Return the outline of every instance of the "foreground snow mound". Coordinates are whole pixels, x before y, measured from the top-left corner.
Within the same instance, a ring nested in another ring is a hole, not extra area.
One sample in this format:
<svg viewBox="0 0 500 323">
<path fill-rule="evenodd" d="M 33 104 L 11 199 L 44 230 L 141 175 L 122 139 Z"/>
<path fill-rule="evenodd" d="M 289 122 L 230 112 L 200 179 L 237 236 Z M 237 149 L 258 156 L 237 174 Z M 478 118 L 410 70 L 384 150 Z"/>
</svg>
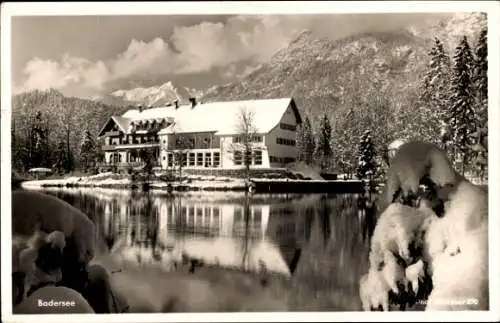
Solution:
<svg viewBox="0 0 500 323">
<path fill-rule="evenodd" d="M 414 255 L 411 254 L 411 249 L 417 248 L 423 244 L 423 234 L 427 229 L 432 221 L 437 218 L 433 212 L 426 207 L 418 209 L 398 203 L 392 203 L 381 215 L 378 220 L 371 239 L 370 260 L 370 266 L 379 269 L 384 265 L 384 259 L 388 256 L 385 254 L 395 255 L 407 265 L 413 262 Z"/>
<path fill-rule="evenodd" d="M 461 179 L 459 175 L 452 167 L 451 163 L 445 153 L 437 146 L 433 144 L 422 142 L 409 142 L 400 146 L 400 147 L 390 162 L 383 200 L 387 205 L 395 201 L 399 198 L 406 199 L 411 196 L 417 196 L 419 192 L 419 186 L 425 181 L 437 190 L 450 186 L 456 185 Z"/>
<path fill-rule="evenodd" d="M 463 179 L 451 191 L 445 203 L 444 217 L 437 217 L 423 199 L 419 208 L 407 206 L 397 203 L 390 204 L 380 216 L 371 241 L 369 273 L 360 279 L 360 295 L 365 311 L 378 307 L 382 301 L 381 290 L 387 290 L 388 299 L 400 302 L 405 300 L 391 298 L 391 293 L 401 295 L 405 293 L 426 305 L 425 310 L 487 310 L 489 306 L 488 275 L 488 202 L 487 191 Z"/>
<path fill-rule="evenodd" d="M 488 273 L 488 196 L 485 190 L 467 181 L 463 180 L 452 195 L 450 200 L 447 204 L 445 216 L 434 223 L 431 227 L 425 239 L 425 249 L 430 267 L 430 272 L 434 286 L 427 305 L 426 310 L 487 310 L 489 306 Z"/>
<path fill-rule="evenodd" d="M 12 194 L 12 224 L 13 236 L 21 236 L 28 237 L 39 231 L 50 233 L 54 231 L 59 231 L 64 233 L 65 237 L 71 241 L 71 245 L 76 249 L 75 251 L 78 262 L 87 264 L 94 257 L 96 240 L 95 235 L 95 226 L 91 220 L 82 212 L 64 201 L 55 197 L 35 191 L 14 191 Z"/>
</svg>

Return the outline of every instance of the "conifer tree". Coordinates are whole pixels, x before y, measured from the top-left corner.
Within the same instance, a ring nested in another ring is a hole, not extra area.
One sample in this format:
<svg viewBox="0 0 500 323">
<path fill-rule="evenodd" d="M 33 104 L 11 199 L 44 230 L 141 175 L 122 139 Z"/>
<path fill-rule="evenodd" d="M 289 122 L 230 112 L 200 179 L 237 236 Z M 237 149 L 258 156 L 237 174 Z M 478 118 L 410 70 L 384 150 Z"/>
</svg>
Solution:
<svg viewBox="0 0 500 323">
<path fill-rule="evenodd" d="M 487 135 L 488 137 L 488 59 L 487 36 L 487 30 L 485 27 L 480 33 L 475 50 L 475 55 L 473 75 L 475 103 L 475 110 L 477 118 L 477 129 L 473 136 L 475 144 L 472 148 L 473 152 L 473 156 L 476 174 L 483 180 L 487 178 L 488 154 Z"/>
<path fill-rule="evenodd" d="M 358 159 L 357 173 L 357 177 L 362 180 L 373 180 L 377 172 L 376 154 L 374 145 L 371 137 L 371 133 L 368 129 L 362 136 L 359 144 Z"/>
<path fill-rule="evenodd" d="M 427 71 L 423 79 L 421 87 L 420 104 L 420 113 L 416 114 L 419 119 L 415 122 L 420 128 L 418 132 L 422 140 L 439 143 L 442 129 L 441 121 L 446 116 L 449 99 L 451 68 L 450 59 L 444 48 L 440 40 L 436 36 L 434 45 L 429 53 L 430 60 Z"/>
<path fill-rule="evenodd" d="M 487 29 L 483 29 L 480 34 L 475 50 L 475 54 L 473 78 L 475 90 L 476 106 L 476 111 L 480 128 L 481 127 L 487 130 L 488 112 L 488 62 L 487 33 Z"/>
<path fill-rule="evenodd" d="M 82 141 L 80 147 L 80 167 L 86 171 L 90 168 L 94 167 L 94 164 L 96 160 L 96 145 L 92 136 L 89 130 L 86 130 L 83 135 Z"/>
<path fill-rule="evenodd" d="M 29 148 L 28 163 L 29 167 L 49 167 L 50 152 L 48 142 L 48 129 L 45 124 L 41 112 L 37 111 L 33 119 L 29 137 L 30 144 Z"/>
<path fill-rule="evenodd" d="M 327 115 L 325 113 L 320 123 L 320 125 L 317 145 L 316 148 L 316 157 L 320 165 L 322 170 L 324 170 L 330 166 L 330 159 L 332 156 L 332 151 L 330 143 L 332 130 L 330 122 Z"/>
<path fill-rule="evenodd" d="M 472 72 L 473 57 L 466 37 L 464 36 L 456 50 L 454 57 L 454 63 L 451 83 L 450 108 L 448 112 L 448 126 L 451 131 L 452 149 L 452 158 L 456 163 L 459 159 L 462 170 L 462 174 L 465 173 L 465 168 L 471 160 L 472 150 L 471 148 L 474 143 L 472 134 L 476 131 L 476 116 L 474 110 Z"/>
<path fill-rule="evenodd" d="M 309 117 L 306 117 L 303 124 L 299 128 L 297 141 L 298 145 L 298 152 L 299 156 L 298 157 L 299 161 L 302 161 L 309 165 L 312 164 L 315 148 L 315 140 L 312 128 Z"/>
</svg>

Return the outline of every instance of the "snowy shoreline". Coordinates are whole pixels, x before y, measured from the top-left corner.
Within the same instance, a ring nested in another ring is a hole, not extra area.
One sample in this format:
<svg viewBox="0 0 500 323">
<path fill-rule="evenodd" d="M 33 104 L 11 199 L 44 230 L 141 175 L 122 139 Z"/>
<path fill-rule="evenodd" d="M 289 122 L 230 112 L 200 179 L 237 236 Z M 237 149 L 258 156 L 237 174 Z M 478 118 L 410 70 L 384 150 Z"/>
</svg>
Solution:
<svg viewBox="0 0 500 323">
<path fill-rule="evenodd" d="M 240 178 L 221 177 L 211 176 L 188 176 L 183 180 L 179 182 L 170 182 L 160 181 L 156 179 L 148 181 L 135 181 L 128 177 L 112 173 L 104 173 L 96 175 L 77 177 L 71 177 L 60 179 L 47 179 L 26 181 L 22 183 L 22 187 L 26 188 L 37 189 L 53 187 L 66 188 L 96 188 L 119 189 L 142 189 L 166 191 L 243 191 L 247 189 L 247 184 L 245 180 Z M 358 180 L 309 180 L 287 179 L 252 178 L 251 181 L 258 186 L 271 184 L 276 185 L 283 185 L 290 184 L 292 186 L 330 185 L 328 186 L 345 184 L 350 185 L 356 185 L 362 183 Z"/>
</svg>

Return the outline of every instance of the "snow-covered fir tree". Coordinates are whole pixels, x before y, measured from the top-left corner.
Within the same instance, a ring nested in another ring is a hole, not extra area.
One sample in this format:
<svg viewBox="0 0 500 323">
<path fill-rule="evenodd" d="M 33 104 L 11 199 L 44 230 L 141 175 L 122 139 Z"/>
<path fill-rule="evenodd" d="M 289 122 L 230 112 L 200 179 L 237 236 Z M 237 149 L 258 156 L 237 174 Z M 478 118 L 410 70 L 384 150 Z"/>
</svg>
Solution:
<svg viewBox="0 0 500 323">
<path fill-rule="evenodd" d="M 312 164 L 314 155 L 315 147 L 315 140 L 312 127 L 310 121 L 309 117 L 306 117 L 303 123 L 300 127 L 297 135 L 298 153 L 299 154 L 298 159 L 304 162 L 309 165 Z"/>
<path fill-rule="evenodd" d="M 441 121 L 447 113 L 447 107 L 449 102 L 450 80 L 451 65 L 449 56 L 447 54 L 441 41 L 436 37 L 434 41 L 434 45 L 428 54 L 430 59 L 427 70 L 421 85 L 420 105 L 419 109 L 421 110 L 417 117 L 422 118 L 413 124 L 421 129 L 412 132 L 418 134 L 422 139 L 430 142 L 439 143 L 441 140 L 441 134 L 444 130 Z"/>
<path fill-rule="evenodd" d="M 487 34 L 487 30 L 486 28 L 481 31 L 475 49 L 475 56 L 473 74 L 475 105 L 475 109 L 477 120 L 477 129 L 473 137 L 476 144 L 472 147 L 473 153 L 473 162 L 475 166 L 475 174 L 483 180 L 487 179 L 488 157 L 488 147 L 487 143 L 488 131 L 488 60 Z"/>
<path fill-rule="evenodd" d="M 40 111 L 37 111 L 33 117 L 32 126 L 29 137 L 30 143 L 28 156 L 28 163 L 29 167 L 49 167 L 50 151 L 48 141 L 48 136 L 49 130 L 43 117 Z"/>
<path fill-rule="evenodd" d="M 319 163 L 322 170 L 327 169 L 330 165 L 330 160 L 332 156 L 332 150 L 330 141 L 331 139 L 332 130 L 330 122 L 328 117 L 325 113 L 322 119 L 321 119 L 316 150 L 315 157 Z"/>
<path fill-rule="evenodd" d="M 488 58 L 487 35 L 487 29 L 483 29 L 480 34 L 475 50 L 475 54 L 473 78 L 475 90 L 476 106 L 476 111 L 480 128 L 481 127 L 487 129 L 488 125 L 488 74 Z"/>
<path fill-rule="evenodd" d="M 371 133 L 368 129 L 362 136 L 359 144 L 358 157 L 357 173 L 357 177 L 362 180 L 372 181 L 377 174 L 377 169 L 376 154 L 374 145 L 372 139 Z"/>
<path fill-rule="evenodd" d="M 92 135 L 89 130 L 86 130 L 83 135 L 82 141 L 80 147 L 80 167 L 85 170 L 87 170 L 95 166 L 96 156 L 96 143 L 95 143 Z"/>
<path fill-rule="evenodd" d="M 474 109 L 474 95 L 472 77 L 472 69 L 474 61 L 471 50 L 466 37 L 464 36 L 456 50 L 454 57 L 454 63 L 451 83 L 450 104 L 447 117 L 447 123 L 449 127 L 452 143 L 451 156 L 455 163 L 460 165 L 463 173 L 465 173 L 465 167 L 470 163 L 472 155 L 472 146 L 474 142 L 472 134 L 476 131 L 477 120 Z"/>
</svg>

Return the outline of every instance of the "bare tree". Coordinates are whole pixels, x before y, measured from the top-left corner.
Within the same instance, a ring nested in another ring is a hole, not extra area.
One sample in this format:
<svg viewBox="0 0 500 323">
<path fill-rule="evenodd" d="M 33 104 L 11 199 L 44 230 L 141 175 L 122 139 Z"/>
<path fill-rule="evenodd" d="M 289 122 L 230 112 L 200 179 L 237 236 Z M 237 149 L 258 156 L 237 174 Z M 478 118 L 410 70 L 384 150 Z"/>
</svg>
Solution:
<svg viewBox="0 0 500 323">
<path fill-rule="evenodd" d="M 167 152 L 173 152 L 172 168 L 175 172 L 176 166 L 178 167 L 179 181 L 182 177 L 182 172 L 183 164 L 187 161 L 185 157 L 189 151 L 194 148 L 193 142 L 186 135 L 182 134 L 182 130 L 179 124 L 174 123 L 171 127 L 171 132 L 168 136 L 174 139 L 173 141 L 168 144 Z"/>
<path fill-rule="evenodd" d="M 243 106 L 239 110 L 236 117 L 237 122 L 235 127 L 236 135 L 229 149 L 233 156 L 232 158 L 234 162 L 239 164 L 241 162 L 245 167 L 245 178 L 248 182 L 250 178 L 250 168 L 252 161 L 252 155 L 255 154 L 255 151 L 261 149 L 257 143 L 261 140 L 256 139 L 259 137 L 257 127 L 255 121 L 255 116 L 254 112 Z"/>
</svg>

